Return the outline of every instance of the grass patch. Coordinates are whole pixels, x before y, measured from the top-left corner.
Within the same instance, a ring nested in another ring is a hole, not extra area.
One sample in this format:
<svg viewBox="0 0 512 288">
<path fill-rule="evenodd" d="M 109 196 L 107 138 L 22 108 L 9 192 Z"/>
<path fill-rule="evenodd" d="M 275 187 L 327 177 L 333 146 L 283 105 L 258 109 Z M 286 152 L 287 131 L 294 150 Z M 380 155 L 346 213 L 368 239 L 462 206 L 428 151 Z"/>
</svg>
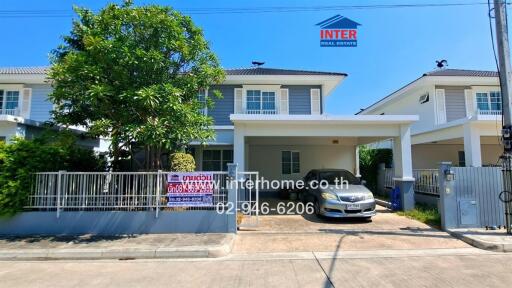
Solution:
<svg viewBox="0 0 512 288">
<path fill-rule="evenodd" d="M 440 229 L 441 227 L 441 218 L 437 207 L 430 206 L 422 204 L 416 204 L 415 209 L 408 211 L 398 211 L 397 214 L 403 216 L 420 221 L 430 226 Z"/>
</svg>

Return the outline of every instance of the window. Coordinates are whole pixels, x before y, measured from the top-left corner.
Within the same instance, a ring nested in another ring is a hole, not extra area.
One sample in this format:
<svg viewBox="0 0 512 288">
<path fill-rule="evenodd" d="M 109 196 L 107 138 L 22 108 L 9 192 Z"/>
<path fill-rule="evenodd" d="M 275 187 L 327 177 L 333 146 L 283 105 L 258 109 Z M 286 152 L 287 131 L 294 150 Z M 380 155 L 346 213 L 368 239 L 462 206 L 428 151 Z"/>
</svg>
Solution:
<svg viewBox="0 0 512 288">
<path fill-rule="evenodd" d="M 467 166 L 465 164 L 465 152 L 463 151 L 458 151 L 458 165 L 459 167 L 463 167 Z"/>
<path fill-rule="evenodd" d="M 476 93 L 477 106 L 478 110 L 485 111 L 501 111 L 501 93 L 498 91 L 492 91 L 488 93 L 487 92 L 483 93 Z"/>
<path fill-rule="evenodd" d="M 291 174 L 295 174 L 300 173 L 300 155 L 298 151 L 282 151 L 282 157 L 281 161 L 282 165 L 282 174 L 286 175 Z"/>
<path fill-rule="evenodd" d="M 425 94 L 420 96 L 419 101 L 420 104 L 423 104 L 429 102 L 429 94 L 427 93 Z"/>
<path fill-rule="evenodd" d="M 5 109 L 16 109 L 18 108 L 19 98 L 19 91 L 7 91 L 6 94 L 5 105 Z"/>
<path fill-rule="evenodd" d="M 203 150 L 202 169 L 204 171 L 227 171 L 227 164 L 233 162 L 233 150 Z"/>
<path fill-rule="evenodd" d="M 200 111 L 203 115 L 207 115 L 207 90 L 205 89 L 200 89 L 199 93 L 198 94 L 198 101 L 200 102 L 201 106 Z"/>
<path fill-rule="evenodd" d="M 0 115 L 3 109 L 4 95 L 4 91 L 2 90 L 0 90 Z"/>
<path fill-rule="evenodd" d="M 246 109 L 249 114 L 275 114 L 276 108 L 276 96 L 275 92 L 271 91 L 251 90 L 247 90 L 246 101 Z"/>
</svg>

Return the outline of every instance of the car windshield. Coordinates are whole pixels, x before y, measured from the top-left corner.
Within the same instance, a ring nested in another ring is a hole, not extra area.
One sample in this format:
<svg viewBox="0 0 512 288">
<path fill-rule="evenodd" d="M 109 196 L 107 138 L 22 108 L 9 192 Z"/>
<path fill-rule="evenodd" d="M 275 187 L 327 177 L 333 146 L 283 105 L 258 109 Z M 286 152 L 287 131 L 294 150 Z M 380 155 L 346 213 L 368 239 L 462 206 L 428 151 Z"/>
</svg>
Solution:
<svg viewBox="0 0 512 288">
<path fill-rule="evenodd" d="M 360 183 L 359 179 L 353 175 L 353 174 L 348 171 L 342 170 L 338 170 L 334 171 L 324 171 L 319 173 L 319 181 L 325 180 L 326 181 L 331 185 L 337 185 L 335 184 L 341 185 L 343 180 L 344 181 L 348 181 L 349 186 L 350 185 L 359 185 Z"/>
</svg>

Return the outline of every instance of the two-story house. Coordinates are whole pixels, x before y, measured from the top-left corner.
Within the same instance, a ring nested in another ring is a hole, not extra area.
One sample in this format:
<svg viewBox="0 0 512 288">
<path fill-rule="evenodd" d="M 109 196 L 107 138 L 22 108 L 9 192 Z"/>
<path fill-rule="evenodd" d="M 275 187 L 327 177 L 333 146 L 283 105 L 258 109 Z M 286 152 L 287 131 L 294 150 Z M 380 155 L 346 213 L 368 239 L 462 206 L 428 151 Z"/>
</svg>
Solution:
<svg viewBox="0 0 512 288">
<path fill-rule="evenodd" d="M 53 104 L 48 100 L 48 96 L 51 92 L 51 86 L 48 81 L 47 76 L 47 67 L 11 67 L 7 68 L 0 68 L 0 141 L 11 141 L 14 137 L 31 138 L 43 130 L 42 125 L 47 121 L 51 119 L 51 112 L 53 108 Z M 78 141 L 80 145 L 92 148 L 98 152 L 103 152 L 107 150 L 109 142 L 104 139 L 98 139 L 82 138 Z M 75 130 L 78 134 L 84 131 L 77 128 Z"/>
<path fill-rule="evenodd" d="M 500 143 L 502 120 L 501 111 L 501 98 L 498 73 L 491 71 L 484 71 L 449 69 L 439 69 L 425 74 L 358 113 L 364 115 L 411 114 L 419 115 L 419 121 L 411 125 L 412 141 L 413 167 L 418 169 L 429 168 L 437 168 L 439 161 L 449 161 L 458 166 L 478 166 L 496 165 L 502 150 Z"/>
<path fill-rule="evenodd" d="M 341 116 L 327 115 L 325 111 L 327 99 L 335 88 L 348 76 L 344 73 L 294 70 L 257 67 L 241 69 L 227 69 L 224 83 L 201 92 L 199 98 L 208 97 L 209 90 L 218 89 L 224 97 L 216 100 L 214 108 L 203 111 L 215 119 L 216 138 L 205 146 L 194 143 L 194 152 L 198 170 L 227 170 L 227 163 L 233 162 L 238 164 L 241 171 L 256 171 L 267 180 L 300 179 L 311 169 L 320 168 L 344 168 L 359 176 L 358 146 L 384 139 L 394 138 L 396 171 L 397 178 L 412 179 L 412 171 L 410 152 L 410 124 L 417 120 L 417 116 L 405 115 L 351 115 Z"/>
</svg>

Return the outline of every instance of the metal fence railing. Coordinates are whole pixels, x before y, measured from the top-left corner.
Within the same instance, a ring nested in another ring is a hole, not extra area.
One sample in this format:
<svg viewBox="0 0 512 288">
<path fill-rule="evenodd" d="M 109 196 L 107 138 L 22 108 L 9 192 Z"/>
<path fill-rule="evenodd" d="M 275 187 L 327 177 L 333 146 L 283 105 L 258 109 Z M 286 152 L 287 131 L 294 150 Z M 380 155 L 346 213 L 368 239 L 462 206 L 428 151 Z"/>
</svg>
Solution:
<svg viewBox="0 0 512 288">
<path fill-rule="evenodd" d="M 166 197 L 167 172 L 71 172 L 62 171 L 58 172 L 51 172 L 37 173 L 33 176 L 29 201 L 26 209 L 42 211 L 90 211 L 158 211 L 164 209 L 172 210 L 174 208 L 166 207 Z M 227 178 L 227 172 L 213 172 L 214 189 L 213 198 L 213 206 L 207 207 L 186 207 L 186 210 L 213 210 L 218 203 L 226 204 L 228 199 L 226 184 Z"/>
<path fill-rule="evenodd" d="M 384 171 L 384 187 L 390 189 L 391 189 L 394 187 L 394 183 L 393 179 L 394 175 L 394 169 L 392 168 L 386 168 Z"/>
<path fill-rule="evenodd" d="M 432 195 L 439 195 L 438 169 L 413 169 L 413 177 L 415 178 L 414 189 L 415 193 L 427 194 Z M 394 171 L 393 168 L 386 168 L 384 171 L 384 188 L 390 189 L 394 188 L 394 183 L 393 179 L 394 175 Z"/>
<path fill-rule="evenodd" d="M 434 195 L 439 195 L 439 181 L 438 183 L 439 176 L 439 169 L 413 169 L 413 177 L 415 178 L 414 189 L 415 193 L 418 193 Z"/>
</svg>

